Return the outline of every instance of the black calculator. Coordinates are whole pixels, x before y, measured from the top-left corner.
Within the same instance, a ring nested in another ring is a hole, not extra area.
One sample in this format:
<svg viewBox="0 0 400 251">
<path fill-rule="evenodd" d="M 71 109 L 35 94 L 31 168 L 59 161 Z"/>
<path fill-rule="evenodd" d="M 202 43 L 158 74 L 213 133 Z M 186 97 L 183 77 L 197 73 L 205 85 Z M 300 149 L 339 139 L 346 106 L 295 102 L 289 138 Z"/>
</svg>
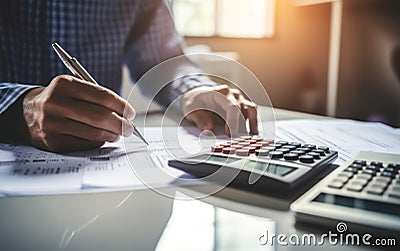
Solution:
<svg viewBox="0 0 400 251">
<path fill-rule="evenodd" d="M 241 136 L 230 141 L 212 146 L 209 151 L 179 159 L 171 160 L 168 161 L 169 166 L 179 169 L 208 181 L 265 194 L 282 195 L 280 194 L 289 193 L 306 182 L 309 178 L 329 165 L 337 158 L 338 153 L 326 146 L 319 146 L 312 144 L 304 144 L 297 142 L 278 141 L 268 140 L 258 136 Z"/>
</svg>

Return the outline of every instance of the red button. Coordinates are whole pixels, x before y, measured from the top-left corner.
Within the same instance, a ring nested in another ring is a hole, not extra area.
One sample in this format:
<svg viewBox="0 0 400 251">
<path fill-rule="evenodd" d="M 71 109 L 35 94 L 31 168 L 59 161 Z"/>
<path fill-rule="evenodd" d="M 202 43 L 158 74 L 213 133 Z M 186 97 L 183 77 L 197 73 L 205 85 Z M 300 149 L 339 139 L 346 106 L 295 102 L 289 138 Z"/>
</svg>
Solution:
<svg viewBox="0 0 400 251">
<path fill-rule="evenodd" d="M 211 151 L 214 152 L 222 152 L 223 148 L 223 146 L 211 146 Z"/>
<path fill-rule="evenodd" d="M 232 145 L 229 147 L 236 149 L 240 149 L 244 146 L 238 145 Z"/>
<path fill-rule="evenodd" d="M 263 138 L 259 136 L 253 136 L 252 139 L 257 141 L 258 142 L 263 141 Z"/>
<path fill-rule="evenodd" d="M 257 143 L 257 140 L 256 140 L 250 139 L 252 140 L 248 140 L 245 142 L 249 142 L 251 144 Z"/>
<path fill-rule="evenodd" d="M 235 138 L 234 141 L 243 142 L 246 140 L 242 138 Z"/>
<path fill-rule="evenodd" d="M 248 142 L 242 142 L 240 143 L 239 144 L 239 145 L 244 146 L 248 146 L 251 144 Z"/>
<path fill-rule="evenodd" d="M 256 149 L 256 148 L 251 146 L 247 146 L 247 147 L 242 148 L 245 149 L 249 150 L 250 153 L 254 153 Z"/>
<path fill-rule="evenodd" d="M 262 141 L 258 142 L 263 145 L 261 146 L 268 146 L 270 143 L 266 141 Z"/>
<path fill-rule="evenodd" d="M 220 146 L 226 147 L 230 147 L 231 144 L 227 142 L 225 143 L 221 143 Z"/>
<path fill-rule="evenodd" d="M 247 149 L 240 149 L 236 150 L 236 155 L 241 156 L 248 156 L 249 154 L 249 150 Z"/>
<path fill-rule="evenodd" d="M 253 137 L 249 136 L 241 136 L 240 138 L 247 140 L 249 140 Z"/>
<path fill-rule="evenodd" d="M 222 150 L 224 154 L 234 154 L 236 150 L 236 149 L 230 147 L 226 147 Z"/>
<path fill-rule="evenodd" d="M 260 149 L 263 145 L 259 143 L 256 143 L 254 144 L 249 145 L 256 148 L 256 149 Z"/>
</svg>

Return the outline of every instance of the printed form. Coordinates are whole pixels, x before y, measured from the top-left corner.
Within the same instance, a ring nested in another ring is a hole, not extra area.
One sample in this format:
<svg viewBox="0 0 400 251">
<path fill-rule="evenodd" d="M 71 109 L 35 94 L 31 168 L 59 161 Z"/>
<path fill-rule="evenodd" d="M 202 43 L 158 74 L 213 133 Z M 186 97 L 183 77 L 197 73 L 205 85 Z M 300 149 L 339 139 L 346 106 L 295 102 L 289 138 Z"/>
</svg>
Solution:
<svg viewBox="0 0 400 251">
<path fill-rule="evenodd" d="M 181 127 L 148 127 L 140 130 L 151 145 L 148 147 L 135 137 L 125 138 L 115 143 L 108 143 L 99 149 L 65 154 L 58 154 L 42 151 L 29 146 L 14 146 L 0 143 L 0 195 L 5 196 L 43 194 L 54 194 L 88 192 L 121 189 L 142 189 L 148 186 L 161 187 L 176 185 L 194 184 L 192 177 L 167 165 L 168 160 L 204 151 L 209 152 L 210 146 L 227 140 L 213 137 L 199 137 L 190 133 Z M 327 146 L 339 152 L 339 156 L 335 163 L 340 165 L 360 151 L 370 151 L 387 152 L 400 154 L 400 130 L 378 123 L 369 123 L 350 120 L 333 120 L 289 120 L 276 122 L 275 139 L 301 142 Z"/>
</svg>

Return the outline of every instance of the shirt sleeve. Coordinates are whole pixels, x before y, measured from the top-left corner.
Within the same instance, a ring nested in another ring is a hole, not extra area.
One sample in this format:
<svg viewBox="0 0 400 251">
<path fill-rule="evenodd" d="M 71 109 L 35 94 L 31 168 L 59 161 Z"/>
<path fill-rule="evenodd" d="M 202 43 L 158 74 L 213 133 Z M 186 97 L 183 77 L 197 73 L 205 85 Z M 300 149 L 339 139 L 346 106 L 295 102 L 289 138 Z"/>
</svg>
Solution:
<svg viewBox="0 0 400 251">
<path fill-rule="evenodd" d="M 183 76 L 166 84 L 161 81 L 149 83 L 140 83 L 139 87 L 144 95 L 150 98 L 154 98 L 161 105 L 166 107 L 173 101 L 189 90 L 201 86 L 214 86 L 217 84 L 204 75 L 191 73 L 202 72 L 185 56 L 183 51 L 184 45 L 182 37 L 176 31 L 170 9 L 167 1 L 142 1 L 142 5 L 138 7 L 137 16 L 134 24 L 141 24 L 141 27 L 134 26 L 128 40 L 126 48 L 126 62 L 130 70 L 132 79 L 136 81 L 151 68 L 168 59 L 179 56 L 185 57 L 180 61 L 179 66 L 171 68 L 174 73 L 168 73 L 169 76 Z M 159 3 L 155 5 L 150 5 L 155 2 Z"/>
<path fill-rule="evenodd" d="M 32 85 L 28 85 L 13 83 L 0 83 L 0 114 L 1 114 L 5 111 L 22 95 L 27 91 L 36 88 L 40 86 Z"/>
</svg>

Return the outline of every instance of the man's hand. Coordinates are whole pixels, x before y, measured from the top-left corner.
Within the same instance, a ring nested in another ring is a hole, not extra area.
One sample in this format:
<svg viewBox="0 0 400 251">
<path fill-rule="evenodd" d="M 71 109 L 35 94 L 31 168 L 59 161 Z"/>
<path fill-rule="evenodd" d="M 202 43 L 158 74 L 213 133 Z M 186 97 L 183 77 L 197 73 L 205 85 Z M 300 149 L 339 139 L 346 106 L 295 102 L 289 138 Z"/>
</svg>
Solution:
<svg viewBox="0 0 400 251">
<path fill-rule="evenodd" d="M 183 111 L 186 116 L 186 118 L 194 122 L 200 129 L 205 130 L 217 131 L 217 126 L 224 126 L 224 132 L 229 136 L 235 136 L 245 131 L 245 120 L 249 121 L 250 134 L 258 134 L 258 127 L 257 112 L 255 104 L 244 98 L 238 89 L 230 88 L 226 85 L 222 85 L 215 87 L 207 87 L 207 86 L 195 88 L 184 94 L 182 99 Z"/>
<path fill-rule="evenodd" d="M 35 89 L 28 92 L 22 102 L 23 114 L 30 136 L 31 143 L 35 146 L 42 149 L 58 152 L 87 149 L 98 147 L 102 145 L 107 141 L 111 142 L 118 140 L 120 135 L 127 136 L 132 134 L 133 128 L 129 120 L 135 116 L 135 111 L 126 101 L 110 90 L 67 75 L 62 75 L 54 78 L 48 86 Z M 124 111 L 127 118 L 123 117 Z"/>
</svg>

